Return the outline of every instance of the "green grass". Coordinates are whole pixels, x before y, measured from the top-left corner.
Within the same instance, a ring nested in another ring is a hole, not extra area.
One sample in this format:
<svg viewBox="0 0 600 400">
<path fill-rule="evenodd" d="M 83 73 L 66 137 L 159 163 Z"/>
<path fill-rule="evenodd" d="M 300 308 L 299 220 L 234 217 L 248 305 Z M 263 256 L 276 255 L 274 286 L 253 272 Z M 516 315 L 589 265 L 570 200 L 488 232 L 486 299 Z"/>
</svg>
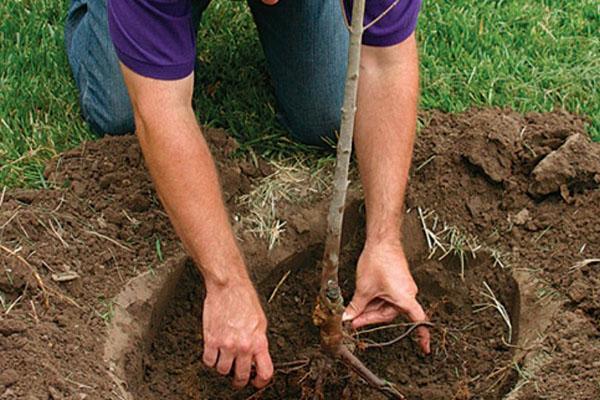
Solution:
<svg viewBox="0 0 600 400">
<path fill-rule="evenodd" d="M 557 106 L 589 116 L 591 136 L 600 141 L 600 109 L 598 88 L 600 71 L 600 40 L 597 34 L 600 29 L 600 8 L 594 0 L 568 1 L 443 1 L 425 0 L 419 28 L 422 70 L 422 107 L 456 112 L 472 106 L 506 106 L 521 111 L 548 111 Z M 0 185 L 44 187 L 42 173 L 44 162 L 51 156 L 94 137 L 80 118 L 76 90 L 72 81 L 63 47 L 63 22 L 68 0 L 7 0 L 0 8 Z M 295 151 L 302 147 L 292 143 L 275 120 L 275 107 L 264 60 L 250 14 L 243 2 L 215 1 L 206 12 L 199 35 L 199 54 L 202 64 L 197 80 L 195 103 L 201 121 L 208 125 L 227 128 L 243 145 L 268 156 L 275 153 Z"/>
<path fill-rule="evenodd" d="M 600 4 L 595 1 L 514 1 L 426 1 L 419 28 L 422 59 L 422 107 L 454 111 L 460 111 L 470 106 L 509 106 L 519 111 L 549 111 L 557 106 L 574 112 L 588 115 L 592 119 L 591 134 L 600 141 L 600 96 L 598 90 L 600 78 Z"/>
</svg>

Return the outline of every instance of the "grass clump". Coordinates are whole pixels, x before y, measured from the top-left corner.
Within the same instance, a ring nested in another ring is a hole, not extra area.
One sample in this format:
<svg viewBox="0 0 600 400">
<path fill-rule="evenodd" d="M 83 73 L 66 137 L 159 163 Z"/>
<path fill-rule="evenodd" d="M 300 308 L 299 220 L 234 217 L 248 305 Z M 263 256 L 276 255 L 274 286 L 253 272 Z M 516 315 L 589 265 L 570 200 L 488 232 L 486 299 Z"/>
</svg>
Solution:
<svg viewBox="0 0 600 400">
<path fill-rule="evenodd" d="M 490 1 L 424 1 L 418 33 L 421 48 L 422 108 L 457 112 L 472 106 L 492 106 L 511 107 L 521 112 L 550 110 L 557 106 L 591 117 L 589 130 L 594 140 L 600 140 L 600 113 L 599 94 L 600 14 L 594 0 Z M 63 24 L 69 0 L 8 0 L 0 6 L 0 186 L 44 187 L 43 164 L 54 155 L 94 137 L 80 117 L 76 88 L 71 77 L 63 44 Z M 265 62 L 251 17 L 244 1 L 213 2 L 205 14 L 198 37 L 198 55 L 201 67 L 197 77 L 195 103 L 200 119 L 204 124 L 229 130 L 242 143 L 242 149 L 252 149 L 263 156 L 274 157 L 308 149 L 292 142 L 276 121 L 276 103 L 272 93 Z"/>
</svg>

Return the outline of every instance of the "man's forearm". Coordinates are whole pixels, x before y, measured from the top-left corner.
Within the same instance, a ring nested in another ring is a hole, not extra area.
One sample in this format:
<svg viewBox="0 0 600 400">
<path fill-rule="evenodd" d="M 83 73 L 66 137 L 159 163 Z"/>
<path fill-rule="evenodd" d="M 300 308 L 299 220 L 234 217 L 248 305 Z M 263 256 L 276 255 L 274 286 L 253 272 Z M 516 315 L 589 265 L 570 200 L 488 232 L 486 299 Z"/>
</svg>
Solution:
<svg viewBox="0 0 600 400">
<path fill-rule="evenodd" d="M 186 247 L 201 269 L 207 284 L 224 284 L 229 280 L 236 278 L 247 278 L 243 260 L 236 244 L 222 199 L 217 172 L 207 145 L 202 136 L 191 107 L 188 109 L 170 110 L 169 119 L 153 123 L 143 123 L 137 132 L 149 169 L 162 202 L 178 234 Z"/>
<path fill-rule="evenodd" d="M 248 276 L 243 258 L 235 240 L 221 194 L 217 171 L 192 109 L 193 75 L 177 80 L 158 80 L 140 75 L 121 64 L 123 73 L 135 114 L 136 132 L 149 170 L 152 176 L 157 191 L 181 240 L 203 274 L 207 290 L 203 308 L 202 334 L 204 343 L 203 362 L 225 376 L 233 369 L 235 374 L 234 386 L 244 387 L 250 378 L 253 363 L 257 374 L 252 383 L 257 387 L 264 387 L 273 376 L 273 365 L 269 354 L 266 334 L 267 321 L 255 290 Z"/>
<path fill-rule="evenodd" d="M 392 242 L 399 242 L 400 228 L 404 196 L 411 160 L 415 133 L 418 92 L 418 65 L 415 38 L 412 36 L 404 42 L 396 46 L 385 48 L 364 47 L 362 53 L 356 124 L 355 146 L 364 189 L 367 214 L 367 243 Z"/>
</svg>

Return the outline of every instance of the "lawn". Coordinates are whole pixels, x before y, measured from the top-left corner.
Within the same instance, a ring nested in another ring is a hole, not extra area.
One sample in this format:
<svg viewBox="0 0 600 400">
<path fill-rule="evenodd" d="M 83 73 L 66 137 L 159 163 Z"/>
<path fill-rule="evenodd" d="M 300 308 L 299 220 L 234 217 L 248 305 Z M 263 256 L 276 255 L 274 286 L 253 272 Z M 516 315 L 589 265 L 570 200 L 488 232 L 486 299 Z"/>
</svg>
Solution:
<svg viewBox="0 0 600 400">
<path fill-rule="evenodd" d="M 547 111 L 560 107 L 590 117 L 589 132 L 595 140 L 600 140 L 600 109 L 598 87 L 600 75 L 600 7 L 594 0 L 568 1 L 433 1 L 425 0 L 418 30 L 421 52 L 422 74 L 422 108 L 460 111 L 472 106 L 495 106 L 510 107 L 520 111 Z M 93 136 L 80 118 L 76 90 L 72 81 L 63 47 L 63 22 L 68 0 L 8 0 L 0 5 L 0 185 L 44 187 L 43 165 L 48 158 Z M 200 120 L 205 124 L 225 128 L 238 138 L 244 146 L 267 156 L 296 151 L 300 147 L 292 144 L 275 120 L 275 104 L 271 91 L 264 61 L 250 15 L 245 4 L 237 1 L 215 1 L 206 12 L 199 35 L 199 58 L 203 63 L 198 75 L 195 101 Z"/>
</svg>

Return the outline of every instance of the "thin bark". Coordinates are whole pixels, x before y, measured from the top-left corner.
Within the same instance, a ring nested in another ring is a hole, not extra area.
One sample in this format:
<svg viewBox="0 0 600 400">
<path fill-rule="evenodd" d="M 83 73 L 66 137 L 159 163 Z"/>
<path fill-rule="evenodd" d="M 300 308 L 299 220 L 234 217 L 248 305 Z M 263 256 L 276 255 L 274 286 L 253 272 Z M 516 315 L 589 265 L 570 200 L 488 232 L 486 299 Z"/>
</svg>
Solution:
<svg viewBox="0 0 600 400">
<path fill-rule="evenodd" d="M 343 301 L 340 293 L 338 280 L 339 258 L 344 209 L 345 205 L 348 185 L 348 171 L 351 157 L 359 75 L 361 46 L 365 5 L 365 0 L 354 0 L 352 15 L 352 23 L 350 29 L 350 45 L 340 132 L 337 148 L 337 159 L 334 180 L 333 195 L 328 215 L 328 228 L 323 261 L 320 298 L 324 308 L 340 318 L 333 324 L 326 324 L 325 330 L 338 328 L 340 335 L 335 334 L 341 339 L 341 315 L 343 311 Z"/>
</svg>

